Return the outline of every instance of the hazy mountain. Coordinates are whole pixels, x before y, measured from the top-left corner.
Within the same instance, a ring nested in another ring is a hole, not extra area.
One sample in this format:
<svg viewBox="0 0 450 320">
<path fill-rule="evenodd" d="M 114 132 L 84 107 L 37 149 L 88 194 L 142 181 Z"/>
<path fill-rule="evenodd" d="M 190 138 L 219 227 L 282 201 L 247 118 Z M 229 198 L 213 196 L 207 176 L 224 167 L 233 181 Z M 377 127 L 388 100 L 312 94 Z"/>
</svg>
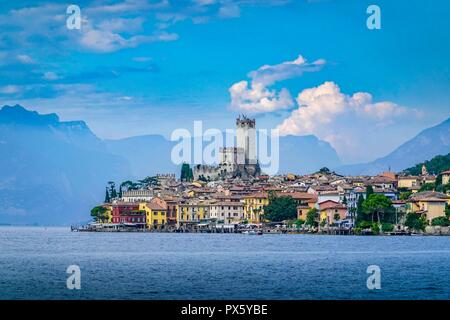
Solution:
<svg viewBox="0 0 450 320">
<path fill-rule="evenodd" d="M 412 139 L 406 142 L 389 154 L 372 162 L 360 164 L 343 166 L 336 168 L 337 173 L 354 175 L 365 174 L 375 174 L 386 171 L 390 168 L 394 171 L 400 171 L 430 159 L 438 155 L 444 155 L 450 153 L 450 118 L 438 125 L 424 130 Z"/>
<path fill-rule="evenodd" d="M 171 160 L 172 149 L 177 142 L 172 142 L 159 135 L 141 136 L 118 140 L 102 140 L 95 136 L 83 121 L 61 122 L 56 114 L 41 115 L 17 105 L 3 107 L 0 112 L 0 223 L 68 224 L 89 219 L 89 210 L 104 199 L 105 187 L 108 181 L 114 181 L 118 184 L 122 181 L 130 179 L 138 179 L 158 173 L 174 173 L 178 176 L 180 172 L 180 166 L 175 165 Z M 339 157 L 331 146 L 313 136 L 287 136 L 280 138 L 280 161 L 279 172 L 305 173 L 314 171 L 324 166 L 332 167 L 340 165 Z M 209 143 L 203 142 L 204 148 Z"/>
<path fill-rule="evenodd" d="M 133 176 L 136 178 L 141 178 L 159 173 L 174 173 L 179 175 L 181 169 L 171 161 L 171 152 L 172 148 L 175 144 L 160 135 L 145 135 L 116 140 L 105 140 L 105 143 L 109 152 L 127 159 L 130 164 Z"/>
<path fill-rule="evenodd" d="M 158 135 L 147 135 L 117 140 L 106 140 L 105 142 L 109 151 L 114 154 L 118 155 L 127 159 L 131 165 L 133 175 L 136 177 L 142 177 L 159 173 L 174 173 L 178 176 L 182 167 L 172 163 L 171 156 L 172 148 L 179 142 L 173 142 Z M 286 136 L 280 137 L 279 146 L 280 151 L 279 166 L 279 173 L 308 173 L 316 171 L 325 166 L 330 167 L 334 167 L 341 164 L 340 160 L 336 152 L 329 143 L 320 140 L 314 136 Z M 191 139 L 191 153 L 193 155 L 194 143 Z M 210 142 L 203 142 L 204 149 Z M 269 147 L 269 155 L 271 151 Z"/>
<path fill-rule="evenodd" d="M 317 171 L 323 167 L 328 167 L 330 168 L 338 166 L 342 163 L 341 162 L 336 152 L 328 142 L 323 141 L 312 135 L 307 136 L 288 136 L 280 137 L 280 173 L 291 173 L 302 174 L 311 173 Z"/>
<path fill-rule="evenodd" d="M 5 106 L 0 111 L 0 223 L 25 223 L 58 224 L 75 222 L 89 218 L 89 209 L 95 204 L 103 200 L 107 180 L 119 180 L 130 174 L 127 161 L 117 156 L 108 153 L 102 141 L 93 134 L 83 121 L 61 122 L 56 114 L 42 115 L 27 110 L 20 106 Z"/>
</svg>

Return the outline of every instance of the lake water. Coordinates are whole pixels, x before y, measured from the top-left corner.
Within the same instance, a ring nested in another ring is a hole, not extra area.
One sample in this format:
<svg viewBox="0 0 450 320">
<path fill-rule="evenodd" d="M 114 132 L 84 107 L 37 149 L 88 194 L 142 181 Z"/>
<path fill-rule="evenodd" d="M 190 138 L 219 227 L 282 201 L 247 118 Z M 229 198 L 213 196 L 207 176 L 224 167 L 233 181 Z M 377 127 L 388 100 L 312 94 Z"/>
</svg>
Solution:
<svg viewBox="0 0 450 320">
<path fill-rule="evenodd" d="M 272 235 L 254 236 L 235 234 L 174 234 L 140 233 L 72 233 L 68 228 L 0 227 L 0 299 L 450 299 L 450 237 L 376 237 L 297 235 Z M 81 290 L 69 290 L 66 286 L 66 268 L 70 265 L 78 265 L 81 270 Z M 370 275 L 366 273 L 368 265 L 378 265 L 381 270 L 381 290 L 369 290 L 365 283 Z"/>
</svg>

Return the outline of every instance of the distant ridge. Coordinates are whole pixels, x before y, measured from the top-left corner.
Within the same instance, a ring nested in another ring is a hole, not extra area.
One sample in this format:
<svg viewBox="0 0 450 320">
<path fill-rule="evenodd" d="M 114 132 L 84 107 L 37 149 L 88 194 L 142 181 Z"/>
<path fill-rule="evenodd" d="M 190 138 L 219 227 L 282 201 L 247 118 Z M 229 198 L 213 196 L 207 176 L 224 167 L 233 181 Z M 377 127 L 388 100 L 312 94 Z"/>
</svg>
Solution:
<svg viewBox="0 0 450 320">
<path fill-rule="evenodd" d="M 107 181 L 121 182 L 130 179 L 142 178 L 159 173 L 174 173 L 178 176 L 181 168 L 171 162 L 171 151 L 175 143 L 166 139 L 160 135 L 137 136 L 119 140 L 101 140 L 91 131 L 84 121 L 61 121 L 56 114 L 40 114 L 34 111 L 30 111 L 19 105 L 0 108 L 0 188 L 0 223 L 29 224 L 68 224 L 89 220 L 89 209 L 103 200 Z M 327 143 L 314 136 L 280 136 L 280 173 L 306 173 L 315 171 L 324 166 L 332 167 L 340 165 L 340 161 L 334 149 Z"/>
<path fill-rule="evenodd" d="M 349 175 L 374 175 L 387 170 L 390 168 L 394 171 L 400 171 L 430 159 L 438 155 L 444 155 L 450 153 L 450 117 L 438 125 L 425 129 L 413 138 L 403 144 L 386 156 L 378 159 L 372 162 L 352 165 L 348 165 L 335 168 L 338 173 Z"/>
</svg>

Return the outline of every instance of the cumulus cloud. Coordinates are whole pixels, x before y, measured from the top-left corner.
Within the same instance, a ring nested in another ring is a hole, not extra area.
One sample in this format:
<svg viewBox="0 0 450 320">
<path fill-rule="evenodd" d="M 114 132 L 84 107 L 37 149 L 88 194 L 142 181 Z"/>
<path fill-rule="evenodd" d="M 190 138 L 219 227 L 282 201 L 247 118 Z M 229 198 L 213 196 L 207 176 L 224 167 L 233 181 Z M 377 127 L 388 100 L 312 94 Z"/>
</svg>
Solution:
<svg viewBox="0 0 450 320">
<path fill-rule="evenodd" d="M 283 88 L 278 93 L 274 90 L 267 89 L 262 83 L 252 83 L 249 88 L 249 84 L 248 81 L 241 81 L 232 85 L 229 90 L 231 98 L 231 107 L 236 110 L 241 110 L 253 114 L 264 112 L 269 112 L 289 108 L 293 106 L 294 102 L 288 90 Z"/>
<path fill-rule="evenodd" d="M 51 81 L 58 80 L 60 77 L 54 72 L 48 71 L 50 72 L 45 72 L 43 76 L 43 79 Z"/>
<path fill-rule="evenodd" d="M 295 60 L 283 62 L 283 63 L 275 65 L 265 65 L 259 68 L 258 70 L 250 72 L 249 75 L 252 78 L 253 82 L 260 83 L 266 86 L 272 85 L 276 82 L 300 76 L 306 72 L 315 72 L 320 70 L 326 62 L 322 59 L 317 60 L 309 64 L 300 54 Z"/>
<path fill-rule="evenodd" d="M 389 138 L 390 130 L 407 117 L 420 115 L 417 111 L 408 109 L 404 107 L 388 101 L 374 102 L 372 95 L 366 92 L 358 92 L 351 95 L 342 93 L 338 85 L 333 82 L 326 82 L 318 86 L 303 90 L 298 94 L 296 101 L 298 108 L 277 127 L 282 135 L 314 135 L 330 143 L 342 157 L 349 158 L 355 157 L 364 150 L 368 151 L 374 144 L 368 143 L 372 140 L 378 142 Z"/>
<path fill-rule="evenodd" d="M 27 64 L 34 64 L 35 62 L 32 57 L 29 56 L 24 54 L 19 54 L 18 56 L 17 54 L 17 59 L 20 63 Z"/>
<path fill-rule="evenodd" d="M 251 82 L 244 80 L 233 84 L 229 89 L 231 100 L 231 109 L 242 111 L 249 113 L 254 113 L 271 112 L 290 108 L 294 106 L 294 102 L 288 90 L 284 88 L 278 92 L 274 89 L 267 88 L 279 81 L 301 76 L 304 72 L 314 72 L 320 70 L 326 62 L 322 58 L 311 63 L 307 62 L 300 54 L 295 60 L 285 62 L 275 65 L 264 65 L 258 69 L 247 74 L 251 78 Z"/>
</svg>

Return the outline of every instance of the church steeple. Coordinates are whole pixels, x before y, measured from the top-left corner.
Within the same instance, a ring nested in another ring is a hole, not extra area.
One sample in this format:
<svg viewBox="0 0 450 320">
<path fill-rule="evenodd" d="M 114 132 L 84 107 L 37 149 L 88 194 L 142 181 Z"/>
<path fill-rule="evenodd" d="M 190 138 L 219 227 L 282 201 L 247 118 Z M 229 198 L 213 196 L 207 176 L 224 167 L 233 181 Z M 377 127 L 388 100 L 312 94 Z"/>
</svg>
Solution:
<svg viewBox="0 0 450 320">
<path fill-rule="evenodd" d="M 429 175 L 428 174 L 428 172 L 424 163 L 422 166 L 421 172 L 423 176 Z"/>
</svg>

